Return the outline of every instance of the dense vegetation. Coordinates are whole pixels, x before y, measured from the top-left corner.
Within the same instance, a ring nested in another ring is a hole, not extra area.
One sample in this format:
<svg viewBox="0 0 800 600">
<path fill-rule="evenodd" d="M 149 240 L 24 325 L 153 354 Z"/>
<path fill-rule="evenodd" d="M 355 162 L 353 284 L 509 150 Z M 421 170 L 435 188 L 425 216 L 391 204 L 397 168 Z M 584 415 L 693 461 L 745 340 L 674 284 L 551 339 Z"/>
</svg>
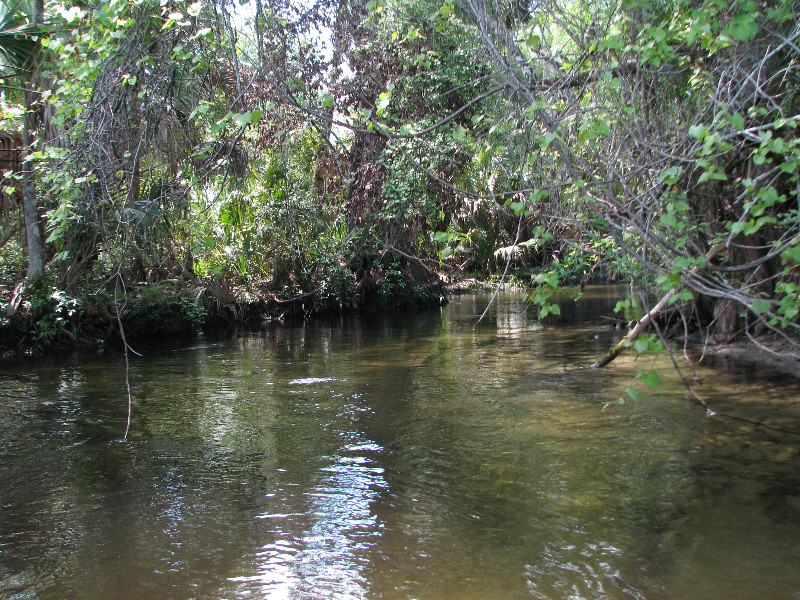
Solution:
<svg viewBox="0 0 800 600">
<path fill-rule="evenodd" d="M 254 0 L 242 6 L 208 0 L 120 0 L 76 3 L 4 0 L 0 21 L 2 69 L 1 128 L 6 149 L 20 138 L 24 151 L 4 150 L 1 269 L 4 337 L 34 347 L 145 332 L 191 330 L 209 319 L 246 319 L 261 315 L 401 307 L 437 302 L 447 277 L 506 275 L 533 287 L 531 297 L 544 316 L 560 311 L 552 296 L 562 286 L 603 279 L 631 280 L 633 294 L 618 307 L 626 320 L 644 315 L 653 334 L 635 340 L 637 352 L 661 347 L 664 334 L 683 332 L 729 341 L 738 336 L 796 355 L 800 282 L 800 148 L 797 134 L 800 81 L 798 3 L 790 1 L 647 0 L 435 3 L 424 0 Z"/>
</svg>

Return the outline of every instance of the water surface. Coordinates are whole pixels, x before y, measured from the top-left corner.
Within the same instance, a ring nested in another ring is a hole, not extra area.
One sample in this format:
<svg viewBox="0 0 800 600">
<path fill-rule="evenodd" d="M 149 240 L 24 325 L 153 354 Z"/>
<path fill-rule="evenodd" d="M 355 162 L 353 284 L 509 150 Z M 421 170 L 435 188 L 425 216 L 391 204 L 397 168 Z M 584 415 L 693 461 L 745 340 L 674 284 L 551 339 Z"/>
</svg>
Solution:
<svg viewBox="0 0 800 600">
<path fill-rule="evenodd" d="M 541 324 L 516 294 L 503 295 L 482 324 L 475 324 L 489 296 L 463 296 L 435 312 L 266 325 L 259 331 L 223 340 L 145 349 L 131 364 L 133 411 L 129 440 L 121 442 L 127 415 L 123 360 L 113 356 L 0 366 L 0 598 L 237 599 L 241 598 L 432 599 L 800 599 L 800 390 L 797 383 L 746 370 L 699 370 L 701 395 L 723 416 L 707 418 L 662 361 L 662 385 L 639 402 L 616 403 L 639 369 L 654 365 L 627 356 L 603 371 L 584 369 L 606 351 L 617 335 L 603 320 L 617 299 L 615 288 L 598 288 L 579 304 L 563 303 L 561 320 Z"/>
</svg>

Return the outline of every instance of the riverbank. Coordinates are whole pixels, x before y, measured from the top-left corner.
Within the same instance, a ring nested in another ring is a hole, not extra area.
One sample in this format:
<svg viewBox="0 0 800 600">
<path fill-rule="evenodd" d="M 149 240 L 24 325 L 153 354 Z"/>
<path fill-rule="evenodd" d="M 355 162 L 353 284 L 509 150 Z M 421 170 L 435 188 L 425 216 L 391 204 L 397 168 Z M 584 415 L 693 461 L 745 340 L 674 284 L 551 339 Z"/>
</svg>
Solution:
<svg viewBox="0 0 800 600">
<path fill-rule="evenodd" d="M 191 338 L 201 331 L 223 333 L 232 327 L 252 327 L 264 322 L 302 320 L 328 315 L 407 311 L 415 312 L 447 303 L 449 299 L 470 293 L 493 293 L 498 283 L 471 277 L 457 280 L 430 279 L 426 285 L 397 279 L 386 284 L 386 279 L 376 278 L 367 283 L 363 277 L 360 284 L 354 283 L 350 292 L 336 296 L 315 291 L 290 295 L 273 291 L 267 283 L 244 286 L 221 280 L 200 281 L 178 278 L 151 284 L 142 283 L 128 287 L 115 298 L 111 292 L 101 291 L 75 298 L 55 289 L 23 290 L 16 299 L 17 310 L 13 316 L 0 319 L 0 358 L 8 359 L 80 350 L 101 351 L 107 348 L 121 348 L 123 335 L 128 342 L 144 340 Z M 704 344 L 699 338 L 691 343 L 691 355 L 697 362 L 725 370 L 740 370 L 744 367 L 754 372 L 766 372 L 783 377 L 800 378 L 800 360 L 792 355 L 789 343 L 780 344 L 763 336 L 754 342 L 738 340 L 727 343 Z M 502 289 L 525 291 L 522 287 L 506 284 Z"/>
<path fill-rule="evenodd" d="M 705 347 L 698 347 L 699 361 L 713 367 L 728 371 L 740 371 L 744 367 L 765 377 L 773 375 L 800 380 L 800 358 L 793 354 L 790 345 L 785 342 L 781 343 L 762 338 L 755 341 L 735 341 L 730 343 L 709 345 Z"/>
<path fill-rule="evenodd" d="M 45 282 L 35 287 L 6 285 L 0 291 L 0 304 L 6 311 L 0 322 L 0 357 L 9 358 L 122 346 L 123 335 L 126 340 L 190 338 L 200 332 L 223 331 L 231 327 L 255 326 L 261 322 L 303 320 L 320 316 L 404 311 L 414 312 L 446 304 L 450 298 L 469 293 L 492 293 L 498 282 L 469 277 L 453 280 L 436 275 L 402 258 L 379 268 L 355 270 L 349 278 L 336 282 L 316 282 L 309 291 L 295 282 L 277 288 L 273 281 L 251 281 L 247 285 L 223 278 L 170 278 L 155 282 L 140 282 L 114 287 L 97 283 L 94 292 L 71 295 Z M 505 283 L 504 290 L 525 289 Z"/>
<path fill-rule="evenodd" d="M 305 286 L 293 281 L 277 287 L 273 281 L 251 281 L 247 285 L 222 278 L 197 279 L 180 277 L 151 282 L 101 284 L 81 287 L 97 290 L 71 295 L 44 280 L 33 286 L 21 284 L 3 288 L 0 300 L 3 309 L 0 318 L 0 357 L 10 358 L 85 349 L 121 347 L 124 340 L 189 338 L 202 331 L 219 331 L 236 326 L 253 326 L 265 321 L 303 319 L 324 315 L 406 311 L 415 311 L 447 303 L 444 282 L 437 277 L 421 272 L 409 262 L 397 261 L 384 267 L 358 270 L 340 281 L 317 281 Z"/>
</svg>

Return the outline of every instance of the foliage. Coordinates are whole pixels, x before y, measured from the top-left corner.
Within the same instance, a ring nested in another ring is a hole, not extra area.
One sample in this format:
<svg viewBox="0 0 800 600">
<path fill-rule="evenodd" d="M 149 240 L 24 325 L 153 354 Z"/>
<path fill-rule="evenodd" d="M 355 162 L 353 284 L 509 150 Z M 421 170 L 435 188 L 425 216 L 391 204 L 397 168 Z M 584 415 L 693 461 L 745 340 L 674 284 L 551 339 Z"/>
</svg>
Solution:
<svg viewBox="0 0 800 600">
<path fill-rule="evenodd" d="M 33 36 L 37 30 L 29 19 L 32 11 L 30 2 L 19 0 L 11 3 L 0 2 L 0 76 L 5 78 L 18 76 L 31 62 L 36 49 L 36 45 Z"/>
<path fill-rule="evenodd" d="M 796 93 L 797 65 L 796 47 L 792 43 L 795 4 L 785 1 L 769 8 L 756 3 L 680 2 L 663 7 L 633 0 L 599 5 L 544 2 L 521 16 L 486 3 L 464 0 L 460 5 L 476 28 L 485 32 L 484 43 L 507 101 L 504 124 L 482 138 L 519 176 L 517 198 L 505 202 L 520 217 L 534 216 L 569 245 L 571 257 L 609 264 L 640 283 L 648 303 L 673 290 L 675 301 L 706 297 L 718 312 L 728 305 L 738 307 L 746 335 L 756 326 L 793 339 L 798 329 L 795 288 L 798 272 L 793 253 L 800 233 L 793 203 L 797 184 Z M 716 329 L 730 337 L 740 328 L 735 318 Z M 561 278 L 565 264 L 563 251 L 552 272 Z M 547 285 L 533 296 L 539 303 L 547 303 Z"/>
<path fill-rule="evenodd" d="M 121 313 L 122 323 L 128 338 L 158 336 L 191 335 L 201 329 L 207 319 L 207 313 L 194 294 L 193 290 L 168 283 L 164 283 L 142 288 L 137 295 L 127 299 Z"/>
<path fill-rule="evenodd" d="M 12 316 L 0 318 L 0 337 L 25 350 L 38 353 L 48 351 L 61 342 L 74 342 L 76 330 L 84 311 L 83 300 L 68 295 L 64 292 L 45 280 L 39 280 L 23 290 L 19 303 Z M 8 306 L 1 306 L 3 314 L 7 314 Z"/>
</svg>

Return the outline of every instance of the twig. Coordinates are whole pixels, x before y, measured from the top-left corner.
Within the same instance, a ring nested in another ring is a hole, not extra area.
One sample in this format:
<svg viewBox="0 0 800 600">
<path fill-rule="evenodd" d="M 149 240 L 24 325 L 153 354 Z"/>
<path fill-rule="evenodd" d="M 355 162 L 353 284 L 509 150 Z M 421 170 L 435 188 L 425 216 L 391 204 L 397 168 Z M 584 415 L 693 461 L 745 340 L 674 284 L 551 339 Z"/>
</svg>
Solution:
<svg viewBox="0 0 800 600">
<path fill-rule="evenodd" d="M 117 299 L 117 293 L 119 285 L 119 279 L 118 277 L 114 290 L 114 302 L 117 320 L 121 338 L 123 343 L 125 366 L 125 381 L 127 396 L 127 416 L 125 432 L 122 440 L 126 442 L 130 428 L 132 408 L 132 398 L 129 374 L 130 374 L 129 361 L 129 350 L 138 356 L 142 356 L 131 348 L 127 342 L 121 319 L 121 311 Z"/>
<path fill-rule="evenodd" d="M 513 256 L 513 252 L 509 252 L 507 262 L 502 276 L 495 290 L 493 295 L 483 313 L 476 323 L 481 323 L 487 314 L 491 307 L 503 284 Z M 523 217 L 520 215 L 516 237 L 512 247 L 516 247 L 520 239 Z"/>
<path fill-rule="evenodd" d="M 672 363 L 673 367 L 678 374 L 686 389 L 694 398 L 699 403 L 703 406 L 708 416 L 715 416 L 717 413 L 710 408 L 707 402 L 696 393 L 688 380 L 683 373 L 675 359 L 674 354 L 663 335 L 661 330 L 655 319 L 652 323 L 657 334 L 667 352 Z"/>
</svg>

